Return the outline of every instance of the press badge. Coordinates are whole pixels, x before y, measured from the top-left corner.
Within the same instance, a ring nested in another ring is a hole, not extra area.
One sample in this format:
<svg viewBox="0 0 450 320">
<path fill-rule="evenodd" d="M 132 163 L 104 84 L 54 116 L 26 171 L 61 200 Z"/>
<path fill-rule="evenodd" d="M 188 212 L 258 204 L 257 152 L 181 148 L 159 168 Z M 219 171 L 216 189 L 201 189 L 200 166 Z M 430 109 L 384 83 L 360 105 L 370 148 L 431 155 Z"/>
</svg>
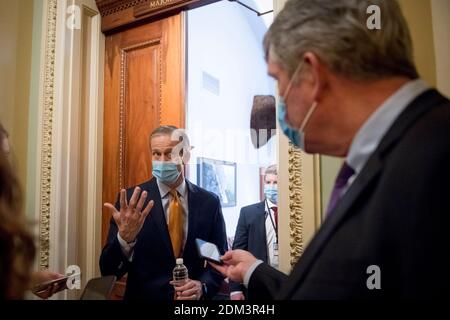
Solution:
<svg viewBox="0 0 450 320">
<path fill-rule="evenodd" d="M 279 264 L 279 257 L 278 244 L 277 242 L 273 242 L 273 257 L 272 266 L 276 268 L 278 268 Z"/>
</svg>

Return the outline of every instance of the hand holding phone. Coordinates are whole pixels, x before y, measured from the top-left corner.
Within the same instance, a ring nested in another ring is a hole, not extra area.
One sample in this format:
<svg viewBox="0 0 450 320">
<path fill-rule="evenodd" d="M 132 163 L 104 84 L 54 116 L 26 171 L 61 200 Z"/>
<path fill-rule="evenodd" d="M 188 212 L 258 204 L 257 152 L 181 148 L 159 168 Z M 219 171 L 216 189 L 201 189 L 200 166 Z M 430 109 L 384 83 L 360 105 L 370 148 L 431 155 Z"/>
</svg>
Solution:
<svg viewBox="0 0 450 320">
<path fill-rule="evenodd" d="M 59 278 L 39 283 L 32 289 L 32 292 L 36 295 L 44 299 L 45 299 L 51 296 L 55 293 L 63 290 L 67 288 L 67 282 L 68 276 L 64 276 Z"/>
<path fill-rule="evenodd" d="M 199 255 L 206 260 L 212 262 L 216 264 L 222 265 L 223 263 L 221 259 L 220 260 L 221 255 L 219 250 L 217 246 L 213 243 L 202 240 L 197 238 L 196 240 L 196 244 Z"/>
<path fill-rule="evenodd" d="M 52 272 L 46 271 L 42 271 L 35 275 L 36 277 L 41 279 L 41 282 L 37 284 L 32 288 L 32 292 L 36 295 L 41 298 L 46 299 L 50 297 L 54 294 L 60 291 L 67 289 L 67 281 L 72 278 L 80 276 L 80 274 L 64 275 Z M 50 279 L 45 281 L 42 281 L 44 279 Z"/>
</svg>

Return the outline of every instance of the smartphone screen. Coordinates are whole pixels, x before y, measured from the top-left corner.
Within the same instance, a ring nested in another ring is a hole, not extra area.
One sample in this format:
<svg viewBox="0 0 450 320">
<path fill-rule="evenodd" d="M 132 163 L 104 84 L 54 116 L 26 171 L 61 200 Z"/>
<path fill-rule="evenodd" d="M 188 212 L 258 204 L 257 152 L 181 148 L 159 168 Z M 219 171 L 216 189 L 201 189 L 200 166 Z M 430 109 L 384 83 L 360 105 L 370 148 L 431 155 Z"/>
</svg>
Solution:
<svg viewBox="0 0 450 320">
<path fill-rule="evenodd" d="M 222 264 L 222 262 L 220 258 L 221 255 L 216 245 L 213 243 L 208 242 L 200 239 L 196 239 L 197 249 L 198 247 L 199 255 L 203 258 L 209 260 L 218 264 Z"/>
</svg>

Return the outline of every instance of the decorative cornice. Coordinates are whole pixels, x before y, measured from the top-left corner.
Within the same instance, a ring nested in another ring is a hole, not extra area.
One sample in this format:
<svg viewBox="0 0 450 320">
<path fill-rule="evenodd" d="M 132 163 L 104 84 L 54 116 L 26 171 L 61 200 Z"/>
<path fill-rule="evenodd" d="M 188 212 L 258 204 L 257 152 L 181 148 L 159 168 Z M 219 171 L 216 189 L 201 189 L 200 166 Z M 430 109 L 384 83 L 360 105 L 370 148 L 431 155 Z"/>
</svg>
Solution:
<svg viewBox="0 0 450 320">
<path fill-rule="evenodd" d="M 303 199 L 304 195 L 303 192 L 302 169 L 302 152 L 290 142 L 288 151 L 289 157 L 289 165 L 288 169 L 289 175 L 289 197 L 290 219 L 290 240 L 291 238 L 290 247 L 291 248 L 290 255 L 290 260 L 291 266 L 294 266 L 304 249 L 303 228 L 303 222 L 304 212 Z"/>
<path fill-rule="evenodd" d="M 174 14 L 183 10 L 195 8 L 204 5 L 219 1 L 220 0 L 96 0 L 96 3 L 102 17 L 102 32 L 112 32 L 140 21 L 153 19 L 164 14 Z"/>
<path fill-rule="evenodd" d="M 39 269 L 48 269 L 49 265 L 50 221 L 51 175 L 52 169 L 52 128 L 55 97 L 54 83 L 55 61 L 56 28 L 57 8 L 57 0 L 47 0 L 46 28 L 45 33 L 46 37 L 45 46 L 45 59 L 44 64 L 45 68 L 43 94 L 42 128 L 41 129 L 42 133 L 41 144 L 41 163 L 40 198 L 39 251 Z"/>
<path fill-rule="evenodd" d="M 136 6 L 145 2 L 149 1 L 150 0 L 96 0 L 96 3 L 102 17 L 110 15 L 127 9 Z"/>
</svg>

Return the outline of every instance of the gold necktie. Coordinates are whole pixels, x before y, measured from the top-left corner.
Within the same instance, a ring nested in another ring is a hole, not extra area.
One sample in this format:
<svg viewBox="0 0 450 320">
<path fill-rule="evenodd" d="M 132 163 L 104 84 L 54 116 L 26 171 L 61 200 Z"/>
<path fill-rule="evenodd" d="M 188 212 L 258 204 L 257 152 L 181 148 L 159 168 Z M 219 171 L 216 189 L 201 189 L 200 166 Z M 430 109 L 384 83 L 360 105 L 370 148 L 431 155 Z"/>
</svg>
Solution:
<svg viewBox="0 0 450 320">
<path fill-rule="evenodd" d="M 184 218 L 183 209 L 181 203 L 179 199 L 177 190 L 170 190 L 171 200 L 169 206 L 169 223 L 168 227 L 173 249 L 174 254 L 175 258 L 180 257 L 184 235 Z"/>
</svg>

